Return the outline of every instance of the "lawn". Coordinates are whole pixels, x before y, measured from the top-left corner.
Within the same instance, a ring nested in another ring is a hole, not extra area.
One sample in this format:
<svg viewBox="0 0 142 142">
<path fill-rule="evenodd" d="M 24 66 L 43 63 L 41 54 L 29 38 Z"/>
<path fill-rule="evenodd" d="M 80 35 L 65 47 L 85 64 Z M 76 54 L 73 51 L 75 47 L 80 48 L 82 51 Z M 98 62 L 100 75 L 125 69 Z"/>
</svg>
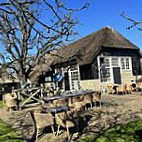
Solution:
<svg viewBox="0 0 142 142">
<path fill-rule="evenodd" d="M 23 140 L 18 139 L 20 138 L 11 127 L 12 126 L 10 126 L 2 121 L 1 119 L 0 122 L 0 142 L 23 142 Z"/>
<path fill-rule="evenodd" d="M 4 107 L 3 101 L 0 101 L 0 109 Z"/>
<path fill-rule="evenodd" d="M 116 127 L 107 130 L 101 134 L 99 135 L 95 134 L 97 135 L 92 135 L 83 139 L 80 140 L 80 142 L 141 142 L 142 138 L 142 125 L 141 121 L 138 120 L 133 122 L 127 123 L 129 124 L 114 126 Z"/>
</svg>

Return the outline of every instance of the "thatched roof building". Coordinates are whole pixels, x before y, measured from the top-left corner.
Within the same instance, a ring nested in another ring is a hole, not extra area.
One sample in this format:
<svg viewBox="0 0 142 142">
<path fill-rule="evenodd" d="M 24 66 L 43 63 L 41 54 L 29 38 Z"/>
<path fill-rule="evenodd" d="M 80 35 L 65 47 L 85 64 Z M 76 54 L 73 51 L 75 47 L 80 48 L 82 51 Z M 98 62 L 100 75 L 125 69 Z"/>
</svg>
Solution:
<svg viewBox="0 0 142 142">
<path fill-rule="evenodd" d="M 50 71 L 50 75 L 54 78 L 50 69 L 51 65 L 55 70 L 53 70 L 55 74 L 59 74 L 63 76 L 63 80 L 58 83 L 58 87 L 62 89 L 68 90 L 79 89 L 81 88 L 86 89 L 95 89 L 93 90 L 99 89 L 102 83 L 108 84 L 106 83 L 118 85 L 121 84 L 126 84 L 126 83 L 130 84 L 132 80 L 135 80 L 135 76 L 141 74 L 140 61 L 142 56 L 139 48 L 126 38 L 112 28 L 107 26 L 100 30 L 95 32 L 68 45 L 64 47 L 58 48 L 56 55 L 58 56 L 53 56 L 48 54 L 44 57 L 42 62 L 34 68 L 34 70 L 31 75 L 33 80 L 44 73 Z"/>
<path fill-rule="evenodd" d="M 56 64 L 64 63 L 64 62 L 68 61 L 73 58 L 76 58 L 78 62 L 79 66 L 80 65 L 90 64 L 96 55 L 98 54 L 102 47 L 109 48 L 127 49 L 138 50 L 139 53 L 141 54 L 138 47 L 131 42 L 119 33 L 112 28 L 108 26 L 106 26 L 100 30 L 91 34 L 72 43 L 66 47 L 60 48 L 58 52 L 58 55 L 62 56 L 64 58 L 58 58 L 60 59 L 56 60 Z"/>
<path fill-rule="evenodd" d="M 85 89 L 95 89 L 93 90 L 99 89 L 104 84 L 113 84 L 117 85 L 124 84 L 131 84 L 132 81 L 135 80 L 135 76 L 140 75 L 141 73 L 140 63 L 140 59 L 142 56 L 139 48 L 126 38 L 118 32 L 112 28 L 107 26 L 100 30 L 82 38 L 70 44 L 66 47 L 60 48 L 57 53 L 61 58 L 56 59 L 54 63 L 55 72 L 62 74 L 64 78 L 63 82 L 58 84 L 59 87 L 66 90 L 70 90 L 82 88 Z"/>
</svg>

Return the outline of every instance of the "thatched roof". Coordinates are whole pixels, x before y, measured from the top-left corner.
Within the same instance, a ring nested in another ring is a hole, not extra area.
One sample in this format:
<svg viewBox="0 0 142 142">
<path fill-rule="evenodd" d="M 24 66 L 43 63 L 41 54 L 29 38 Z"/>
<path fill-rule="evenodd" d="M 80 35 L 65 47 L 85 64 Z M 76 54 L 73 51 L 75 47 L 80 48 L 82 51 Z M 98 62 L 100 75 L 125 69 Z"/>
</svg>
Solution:
<svg viewBox="0 0 142 142">
<path fill-rule="evenodd" d="M 68 61 L 73 58 L 76 58 L 78 63 L 81 65 L 87 64 L 91 63 L 94 58 L 98 53 L 102 47 L 116 48 L 123 49 L 129 49 L 138 50 L 138 52 L 140 52 L 138 47 L 131 42 L 119 33 L 112 28 L 108 26 L 106 26 L 100 30 L 89 35 L 77 41 L 72 43 L 66 47 L 63 47 L 58 50 L 58 55 L 64 57 L 62 58 L 58 58 L 60 59 L 56 60 L 56 64 L 60 64 Z"/>
<path fill-rule="evenodd" d="M 33 82 L 37 80 L 39 76 L 47 72 L 51 71 L 51 66 L 54 62 L 54 58 L 52 54 L 45 54 L 47 55 L 43 56 L 43 59 L 42 57 L 39 63 L 39 64 L 36 65 L 32 70 L 32 71 L 29 76 L 31 81 Z"/>
<path fill-rule="evenodd" d="M 81 39 L 76 41 L 65 47 L 61 47 L 58 51 L 52 51 L 55 53 L 51 54 L 47 54 L 42 58 L 40 63 L 34 67 L 32 73 L 31 71 L 30 77 L 31 81 L 35 81 L 42 73 L 46 72 L 51 71 L 51 65 L 55 65 L 70 61 L 70 60 L 75 59 L 77 60 L 78 64 L 83 65 L 91 63 L 92 61 L 99 52 L 100 51 L 102 47 L 129 49 L 136 50 L 140 53 L 139 48 L 132 43 L 127 39 L 124 37 L 119 33 L 112 28 L 107 26 L 100 30 L 89 35 Z M 57 55 L 55 56 L 52 55 Z"/>
</svg>

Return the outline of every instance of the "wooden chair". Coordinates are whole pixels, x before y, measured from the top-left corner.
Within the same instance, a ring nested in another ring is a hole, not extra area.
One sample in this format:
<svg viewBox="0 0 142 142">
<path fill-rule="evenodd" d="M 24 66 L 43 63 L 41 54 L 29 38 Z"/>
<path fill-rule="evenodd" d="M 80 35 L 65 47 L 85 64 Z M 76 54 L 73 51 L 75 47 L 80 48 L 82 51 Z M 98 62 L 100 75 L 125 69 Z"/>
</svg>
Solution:
<svg viewBox="0 0 142 142">
<path fill-rule="evenodd" d="M 74 127 L 75 126 L 75 122 L 71 119 L 68 117 L 67 113 L 63 112 L 55 114 L 55 117 L 56 123 L 58 126 L 57 131 L 57 135 L 59 135 L 60 131 L 60 127 L 62 127 L 66 129 L 68 140 L 70 140 L 70 135 L 69 128 Z"/>
<path fill-rule="evenodd" d="M 88 94 L 85 94 L 83 97 L 83 103 L 85 107 L 86 110 L 87 108 L 88 103 L 92 109 L 92 95 Z"/>
<path fill-rule="evenodd" d="M 49 107 L 56 107 L 67 106 L 68 108 L 68 99 L 66 98 L 61 98 L 63 99 L 53 100 L 53 101 L 49 103 Z"/>
<path fill-rule="evenodd" d="M 112 84 L 108 84 L 110 85 L 107 85 L 107 93 L 110 94 L 114 93 L 113 85 Z"/>
<path fill-rule="evenodd" d="M 18 107 L 18 101 L 17 97 L 10 93 L 8 93 L 3 96 L 3 101 L 8 108 L 8 111 L 15 108 L 17 111 Z"/>
<path fill-rule="evenodd" d="M 130 84 L 126 84 L 125 87 L 127 93 L 132 93 L 132 86 Z"/>
<path fill-rule="evenodd" d="M 30 114 L 34 124 L 35 135 L 36 137 L 36 141 L 38 141 L 38 140 L 43 133 L 43 131 L 46 127 L 50 126 L 54 135 L 55 135 L 54 128 L 54 116 L 53 118 L 52 114 L 48 113 L 43 113 L 37 112 L 39 113 L 35 112 L 30 112 Z"/>
<path fill-rule="evenodd" d="M 80 111 L 84 110 L 84 106 L 83 102 L 78 102 L 71 104 L 69 107 L 70 111 L 75 112 L 82 112 Z"/>
<path fill-rule="evenodd" d="M 136 90 L 141 90 L 142 92 L 142 82 L 137 82 L 136 85 Z"/>
<path fill-rule="evenodd" d="M 102 97 L 101 91 L 98 91 L 92 94 L 92 103 L 94 103 L 96 107 L 97 106 L 97 102 L 99 102 L 99 105 L 101 109 L 102 99 L 101 101 Z M 94 104 L 92 104 L 92 105 L 93 105 Z"/>
<path fill-rule="evenodd" d="M 64 98 L 56 100 L 55 105 L 56 106 L 68 106 L 68 99 L 67 98 Z"/>
<path fill-rule="evenodd" d="M 83 97 L 81 96 L 74 96 L 74 98 L 73 96 L 70 104 L 69 102 L 69 107 L 72 112 L 78 112 L 83 110 L 84 108 Z"/>
<path fill-rule="evenodd" d="M 73 96 L 72 99 L 72 103 L 81 102 L 83 98 L 81 97 L 83 96 Z"/>
<path fill-rule="evenodd" d="M 117 90 L 117 94 L 121 93 L 124 94 L 126 93 L 125 85 L 120 85 L 115 89 Z"/>
</svg>

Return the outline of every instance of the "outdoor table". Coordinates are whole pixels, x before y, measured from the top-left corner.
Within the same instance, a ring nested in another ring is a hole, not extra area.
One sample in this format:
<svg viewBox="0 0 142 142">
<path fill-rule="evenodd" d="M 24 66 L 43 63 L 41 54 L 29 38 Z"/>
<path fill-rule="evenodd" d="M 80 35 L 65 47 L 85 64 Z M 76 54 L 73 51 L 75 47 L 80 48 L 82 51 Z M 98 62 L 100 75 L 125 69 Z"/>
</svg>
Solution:
<svg viewBox="0 0 142 142">
<path fill-rule="evenodd" d="M 64 93 L 59 96 L 45 97 L 44 96 L 43 101 L 48 102 L 60 99 L 66 98 L 70 98 L 76 96 L 81 96 L 86 94 L 90 94 L 90 95 L 96 91 L 88 90 L 86 91 L 79 91 L 71 92 L 68 94 L 66 94 Z"/>
<path fill-rule="evenodd" d="M 42 113 L 56 113 L 66 111 L 68 111 L 70 109 L 66 106 L 63 106 L 59 107 L 53 107 L 47 108 L 49 107 L 43 107 L 42 109 Z"/>
</svg>

